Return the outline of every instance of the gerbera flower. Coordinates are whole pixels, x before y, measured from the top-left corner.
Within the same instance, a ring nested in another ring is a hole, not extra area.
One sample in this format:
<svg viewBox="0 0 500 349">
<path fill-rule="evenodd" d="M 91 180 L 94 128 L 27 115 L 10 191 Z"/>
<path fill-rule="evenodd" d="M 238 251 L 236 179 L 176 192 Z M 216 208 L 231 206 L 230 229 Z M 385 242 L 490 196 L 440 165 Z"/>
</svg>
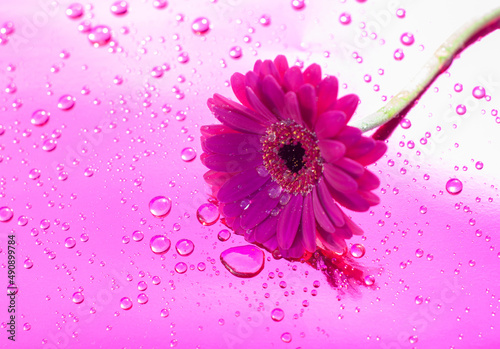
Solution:
<svg viewBox="0 0 500 349">
<path fill-rule="evenodd" d="M 227 224 L 237 233 L 243 235 L 248 242 L 259 244 L 273 252 L 278 251 L 284 258 L 301 258 L 306 252 L 314 253 L 317 248 L 342 253 L 346 247 L 345 239 L 364 233 L 342 210 L 338 205 L 353 211 L 364 211 L 379 203 L 379 198 L 370 191 L 379 187 L 379 179 L 365 167 L 380 159 L 387 149 L 385 143 L 362 136 L 360 129 L 347 126 L 358 104 L 359 98 L 351 93 L 337 100 L 338 80 L 332 76 L 322 77 L 320 65 L 313 64 L 303 71 L 297 66 L 289 67 L 286 58 L 280 54 L 275 60 L 257 61 L 253 70 L 244 75 L 236 72 L 231 78 L 232 89 L 240 104 L 217 94 L 208 100 L 208 105 L 214 116 L 223 124 L 202 126 L 202 162 L 210 169 L 204 176 L 219 204 L 219 209 Z"/>
</svg>

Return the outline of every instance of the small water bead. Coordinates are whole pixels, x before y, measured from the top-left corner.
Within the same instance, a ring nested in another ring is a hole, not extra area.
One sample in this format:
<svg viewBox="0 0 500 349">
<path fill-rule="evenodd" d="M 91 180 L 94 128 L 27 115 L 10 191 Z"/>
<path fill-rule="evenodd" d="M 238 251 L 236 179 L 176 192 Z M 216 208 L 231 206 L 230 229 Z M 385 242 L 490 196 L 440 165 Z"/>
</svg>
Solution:
<svg viewBox="0 0 500 349">
<path fill-rule="evenodd" d="M 242 48 L 239 46 L 235 46 L 231 48 L 229 52 L 230 57 L 234 59 L 238 59 L 241 58 L 242 54 Z"/>
<path fill-rule="evenodd" d="M 58 101 L 58 108 L 62 110 L 69 110 L 73 108 L 75 104 L 76 99 L 73 96 L 69 95 L 64 95 L 60 97 Z"/>
<path fill-rule="evenodd" d="M 120 301 L 120 307 L 124 310 L 130 310 L 132 308 L 133 304 L 133 303 L 130 298 L 126 297 L 122 297 Z"/>
<path fill-rule="evenodd" d="M 351 20 L 351 15 L 349 13 L 343 12 L 339 17 L 339 22 L 343 25 L 347 25 L 351 23 L 352 19 Z"/>
<path fill-rule="evenodd" d="M 191 147 L 186 147 L 188 148 L 184 148 L 181 152 L 181 159 L 186 162 L 188 162 L 193 161 L 196 157 L 196 151 Z"/>
<path fill-rule="evenodd" d="M 175 265 L 175 271 L 180 274 L 184 274 L 187 270 L 188 268 L 187 264 L 183 262 L 180 262 Z"/>
<path fill-rule="evenodd" d="M 139 242 L 143 240 L 144 236 L 144 233 L 141 231 L 138 230 L 133 232 L 132 237 L 135 242 Z"/>
<path fill-rule="evenodd" d="M 479 170 L 483 169 L 484 165 L 483 162 L 479 161 L 477 161 L 475 165 L 476 169 Z"/>
<path fill-rule="evenodd" d="M 68 237 L 67 239 L 66 237 L 65 243 L 65 247 L 69 249 L 70 249 L 74 248 L 76 244 L 76 240 L 72 237 Z"/>
<path fill-rule="evenodd" d="M 91 29 L 88 35 L 88 39 L 92 45 L 96 48 L 101 47 L 107 44 L 111 41 L 111 29 L 107 26 L 103 25 L 99 25 Z"/>
<path fill-rule="evenodd" d="M 211 203 L 206 203 L 201 205 L 198 209 L 196 213 L 198 221 L 203 225 L 205 226 L 209 226 L 215 224 L 219 218 L 220 215 L 219 210 L 217 206 Z"/>
<path fill-rule="evenodd" d="M 155 66 L 154 68 L 153 66 L 151 73 L 150 73 L 152 77 L 157 78 L 161 78 L 163 76 L 164 72 L 163 68 L 160 66 Z"/>
<path fill-rule="evenodd" d="M 5 207 L 0 207 L 0 222 L 9 222 L 13 217 L 14 213 L 12 209 L 8 207 L 4 206 Z"/>
<path fill-rule="evenodd" d="M 34 264 L 32 260 L 29 258 L 27 258 L 24 262 L 24 268 L 26 269 L 30 269 L 32 268 Z"/>
<path fill-rule="evenodd" d="M 155 285 L 159 285 L 161 282 L 161 278 L 158 276 L 153 276 L 152 279 L 152 283 Z"/>
<path fill-rule="evenodd" d="M 421 258 L 424 254 L 424 251 L 421 249 L 417 249 L 415 252 L 415 254 L 417 258 Z"/>
<path fill-rule="evenodd" d="M 169 315 L 169 310 L 165 308 L 160 311 L 160 316 L 163 318 L 167 318 Z"/>
<path fill-rule="evenodd" d="M 200 17 L 196 19 L 192 22 L 191 28 L 192 30 L 195 34 L 200 35 L 206 34 L 209 31 L 210 27 L 210 23 L 208 19 L 204 17 Z"/>
<path fill-rule="evenodd" d="M 400 8 L 396 10 L 396 15 L 397 17 L 403 19 L 401 18 L 405 18 L 406 13 L 405 9 L 401 8 Z"/>
<path fill-rule="evenodd" d="M 203 271 L 207 268 L 206 267 L 205 263 L 201 262 L 199 264 L 198 262 L 197 268 L 199 271 Z"/>
<path fill-rule="evenodd" d="M 285 313 L 282 309 L 278 308 L 276 308 L 271 311 L 271 317 L 273 321 L 279 322 L 283 320 L 285 315 Z"/>
<path fill-rule="evenodd" d="M 463 187 L 463 183 L 458 179 L 457 178 L 453 178 L 453 179 L 448 180 L 446 184 L 446 190 L 449 194 L 453 195 L 457 195 L 458 194 L 462 191 Z"/>
<path fill-rule="evenodd" d="M 168 3 L 168 1 L 166 0 L 154 0 L 153 3 L 153 7 L 157 9 L 163 9 L 167 7 Z"/>
<path fill-rule="evenodd" d="M 26 226 L 29 220 L 27 216 L 21 215 L 23 216 L 18 217 L 18 225 L 21 226 Z"/>
<path fill-rule="evenodd" d="M 172 204 L 170 198 L 163 196 L 159 196 L 152 198 L 149 204 L 149 209 L 152 215 L 159 218 L 163 218 L 167 216 L 170 212 Z"/>
<path fill-rule="evenodd" d="M 92 29 L 92 23 L 88 20 L 83 20 L 78 26 L 78 31 L 82 33 L 89 33 Z"/>
<path fill-rule="evenodd" d="M 171 245 L 171 241 L 164 235 L 156 235 L 151 238 L 150 243 L 150 247 L 153 253 L 160 255 L 165 254 L 170 249 Z"/>
<path fill-rule="evenodd" d="M 400 38 L 401 43 L 406 46 L 411 46 L 414 42 L 414 37 L 412 33 L 406 32 L 407 33 L 403 33 Z"/>
<path fill-rule="evenodd" d="M 458 93 L 463 91 L 463 85 L 459 83 L 456 83 L 454 86 L 454 87 L 455 92 L 459 92 Z"/>
<path fill-rule="evenodd" d="M 81 304 L 84 300 L 84 295 L 80 292 L 75 292 L 72 297 L 72 301 L 76 304 Z"/>
<path fill-rule="evenodd" d="M 292 340 L 292 335 L 288 332 L 286 332 L 281 335 L 281 340 L 285 343 L 290 343 Z"/>
<path fill-rule="evenodd" d="M 402 49 L 396 49 L 393 55 L 394 59 L 397 61 L 401 61 L 404 57 L 404 53 Z"/>
<path fill-rule="evenodd" d="M 36 180 L 40 178 L 41 172 L 39 169 L 35 168 L 34 168 L 30 170 L 28 174 L 28 177 L 33 180 Z"/>
<path fill-rule="evenodd" d="M 120 16 L 126 14 L 128 11 L 128 3 L 125 1 L 116 1 L 111 5 L 110 10 L 114 15 Z"/>
<path fill-rule="evenodd" d="M 367 275 L 366 277 L 365 275 L 364 282 L 366 286 L 372 286 L 375 282 L 375 276 L 373 275 Z"/>
<path fill-rule="evenodd" d="M 82 5 L 79 3 L 72 3 L 74 4 L 70 4 L 66 10 L 66 16 L 71 19 L 77 19 L 81 17 L 83 15 L 84 11 L 83 5 Z"/>
<path fill-rule="evenodd" d="M 418 337 L 417 335 L 413 335 L 408 338 L 409 342 L 409 343 L 414 344 L 416 344 L 418 341 Z"/>
<path fill-rule="evenodd" d="M 362 258 L 365 254 L 365 249 L 363 245 L 361 244 L 353 244 L 350 249 L 350 251 L 351 255 L 355 258 Z"/>
<path fill-rule="evenodd" d="M 186 52 L 182 52 L 178 55 L 177 60 L 178 62 L 182 64 L 185 64 L 189 62 L 189 54 Z"/>
<path fill-rule="evenodd" d="M 291 3 L 293 9 L 296 10 L 300 10 L 304 9 L 306 4 L 305 5 L 305 0 L 292 0 Z"/>
<path fill-rule="evenodd" d="M 422 214 L 426 214 L 428 210 L 426 206 L 422 205 L 420 208 L 420 213 Z"/>
<path fill-rule="evenodd" d="M 42 219 L 44 220 L 41 220 L 40 224 L 40 228 L 44 230 L 47 230 L 50 226 L 50 221 L 46 219 Z"/>
<path fill-rule="evenodd" d="M 182 239 L 177 242 L 176 246 L 176 250 L 180 256 L 189 256 L 194 250 L 194 243 L 190 240 L 186 239 Z"/>
<path fill-rule="evenodd" d="M 138 295 L 137 298 L 138 303 L 142 305 L 147 303 L 149 299 L 147 295 L 143 293 L 142 293 Z"/>
<path fill-rule="evenodd" d="M 218 233 L 218 239 L 223 242 L 228 240 L 231 236 L 231 232 L 225 228 Z"/>
<path fill-rule="evenodd" d="M 259 23 L 264 26 L 269 26 L 271 23 L 271 17 L 269 15 L 265 14 L 261 16 L 259 20 Z"/>
<path fill-rule="evenodd" d="M 464 115 L 466 113 L 467 109 L 465 105 L 461 104 L 457 105 L 456 109 L 456 113 L 459 115 Z"/>
<path fill-rule="evenodd" d="M 486 94 L 485 91 L 484 87 L 480 86 L 477 86 L 473 88 L 472 94 L 476 99 L 480 99 L 484 98 Z"/>
<path fill-rule="evenodd" d="M 147 283 L 144 281 L 139 281 L 138 285 L 138 289 L 139 291 L 143 291 L 147 290 Z"/>
<path fill-rule="evenodd" d="M 265 255 L 260 249 L 252 245 L 244 245 L 230 248 L 222 252 L 220 256 L 221 261 L 228 271 L 238 277 L 248 278 L 258 275 L 264 267 Z"/>
</svg>

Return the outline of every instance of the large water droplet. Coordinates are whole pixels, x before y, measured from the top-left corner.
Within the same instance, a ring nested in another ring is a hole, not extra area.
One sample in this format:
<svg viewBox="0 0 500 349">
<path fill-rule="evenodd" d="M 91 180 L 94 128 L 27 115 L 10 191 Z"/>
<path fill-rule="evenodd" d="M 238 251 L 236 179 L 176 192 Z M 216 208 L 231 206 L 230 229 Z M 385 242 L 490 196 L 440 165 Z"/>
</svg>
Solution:
<svg viewBox="0 0 500 349">
<path fill-rule="evenodd" d="M 76 292 L 73 294 L 72 301 L 76 304 L 80 304 L 84 301 L 84 297 L 82 293 L 80 292 Z"/>
<path fill-rule="evenodd" d="M 150 243 L 150 247 L 153 253 L 158 254 L 165 254 L 169 250 L 171 245 L 171 241 L 164 235 L 156 235 L 151 238 Z"/>
<path fill-rule="evenodd" d="M 351 23 L 352 19 L 351 20 L 351 15 L 349 13 L 345 13 L 345 12 L 341 14 L 339 18 L 339 22 L 343 25 L 347 25 Z"/>
<path fill-rule="evenodd" d="M 211 203 L 205 203 L 207 204 L 203 204 L 198 208 L 197 212 L 197 216 L 198 220 L 202 225 L 208 226 L 212 225 L 216 223 L 218 219 L 220 214 L 219 213 L 218 207 Z"/>
<path fill-rule="evenodd" d="M 151 199 L 151 200 L 149 204 L 149 209 L 150 211 L 155 217 L 162 218 L 168 215 L 171 209 L 172 203 L 170 199 L 170 198 L 162 196 L 158 196 Z"/>
<path fill-rule="evenodd" d="M 460 193 L 461 192 L 463 188 L 463 184 L 462 183 L 459 179 L 455 178 L 448 180 L 448 182 L 446 184 L 446 189 L 448 193 L 452 195 L 456 195 Z"/>
<path fill-rule="evenodd" d="M 403 45 L 410 46 L 414 43 L 414 37 L 412 33 L 406 32 L 401 35 L 400 40 Z"/>
<path fill-rule="evenodd" d="M 218 233 L 218 239 L 223 242 L 228 240 L 231 236 L 231 232 L 225 228 Z"/>
<path fill-rule="evenodd" d="M 125 1 L 116 1 L 111 5 L 110 10 L 114 15 L 118 15 L 118 16 L 126 14 L 128 11 L 128 3 Z"/>
<path fill-rule="evenodd" d="M 286 332 L 281 335 L 281 340 L 285 343 L 290 343 L 292 340 L 292 335 L 288 332 Z"/>
<path fill-rule="evenodd" d="M 237 59 L 241 57 L 242 55 L 242 50 L 240 46 L 235 46 L 231 48 L 229 52 L 230 57 L 234 58 L 232 59 Z"/>
<path fill-rule="evenodd" d="M 353 244 L 350 249 L 350 251 L 351 255 L 355 258 L 359 258 L 363 257 L 365 253 L 365 249 L 363 245 L 361 244 Z"/>
<path fill-rule="evenodd" d="M 285 313 L 282 309 L 278 308 L 276 308 L 271 311 L 271 317 L 274 321 L 278 322 L 283 320 L 285 315 Z"/>
<path fill-rule="evenodd" d="M 476 86 L 475 88 L 474 86 L 472 93 L 475 98 L 478 99 L 484 98 L 486 93 L 485 92 L 485 88 L 481 86 Z"/>
<path fill-rule="evenodd" d="M 396 49 L 393 55 L 394 59 L 398 61 L 401 61 L 404 57 L 404 53 L 402 49 Z"/>
<path fill-rule="evenodd" d="M 176 249 L 179 255 L 184 256 L 189 256 L 194 250 L 194 243 L 190 240 L 186 239 L 182 239 L 178 241 L 176 245 Z"/>
<path fill-rule="evenodd" d="M 6 222 L 10 221 L 13 217 L 14 213 L 12 209 L 8 207 L 4 206 L 5 207 L 0 207 L 0 222 Z"/>
<path fill-rule="evenodd" d="M 181 159 L 186 162 L 189 162 L 195 159 L 196 157 L 196 152 L 193 148 L 189 147 L 185 148 L 181 151 Z"/>
<path fill-rule="evenodd" d="M 76 99 L 73 96 L 69 95 L 64 95 L 60 97 L 58 101 L 58 108 L 62 110 L 69 110 L 73 108 L 75 104 Z"/>
<path fill-rule="evenodd" d="M 229 272 L 238 277 L 248 278 L 258 275 L 264 267 L 265 256 L 262 250 L 252 245 L 246 245 L 244 246 L 232 247 L 222 252 L 220 258 L 223 264 Z"/>
<path fill-rule="evenodd" d="M 80 18 L 83 14 L 84 10 L 83 5 L 82 5 L 79 3 L 72 3 L 74 4 L 70 4 L 66 10 L 66 14 L 68 18 L 75 19 L 76 19 Z"/>
<path fill-rule="evenodd" d="M 296 10 L 301 10 L 305 8 L 305 0 L 292 0 L 291 4 L 293 9 Z"/>
<path fill-rule="evenodd" d="M 145 304 L 147 303 L 149 299 L 147 295 L 143 293 L 142 293 L 138 295 L 137 300 L 139 304 Z"/>
<path fill-rule="evenodd" d="M 100 25 L 91 29 L 90 33 L 88 35 L 88 39 L 93 46 L 97 48 L 106 45 L 111 39 L 111 31 L 109 27 L 104 25 Z"/>
<path fill-rule="evenodd" d="M 187 264 L 183 262 L 180 262 L 175 265 L 175 271 L 180 274 L 184 274 L 187 270 L 188 269 Z"/>
<path fill-rule="evenodd" d="M 46 124 L 49 120 L 50 116 L 50 113 L 44 110 L 40 110 L 42 109 L 34 111 L 31 118 L 31 123 L 36 126 L 42 126 Z"/>
<path fill-rule="evenodd" d="M 65 243 L 65 247 L 69 249 L 74 248 L 76 244 L 76 240 L 72 237 L 68 237 L 67 239 L 66 237 Z"/>
<path fill-rule="evenodd" d="M 196 19 L 193 22 L 191 27 L 194 33 L 198 35 L 206 34 L 209 31 L 210 27 L 210 23 L 208 19 L 204 17 L 200 17 Z"/>
<path fill-rule="evenodd" d="M 52 139 L 46 139 L 42 144 L 42 149 L 45 151 L 50 152 L 54 150 L 56 148 L 57 144 L 56 140 Z"/>
<path fill-rule="evenodd" d="M 133 304 L 133 302 L 127 297 L 123 297 L 120 301 L 120 307 L 124 310 L 128 310 L 132 308 Z"/>
</svg>

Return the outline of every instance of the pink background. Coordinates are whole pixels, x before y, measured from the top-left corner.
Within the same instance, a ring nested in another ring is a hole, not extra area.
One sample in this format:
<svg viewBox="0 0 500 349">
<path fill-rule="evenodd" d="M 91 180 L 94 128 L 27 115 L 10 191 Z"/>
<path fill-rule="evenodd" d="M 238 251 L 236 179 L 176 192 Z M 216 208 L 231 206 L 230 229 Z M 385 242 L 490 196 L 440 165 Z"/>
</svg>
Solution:
<svg viewBox="0 0 500 349">
<path fill-rule="evenodd" d="M 19 348 L 242 348 L 492 348 L 500 346 L 500 316 L 499 179 L 500 121 L 493 110 L 500 109 L 500 31 L 492 34 L 467 49 L 445 74 L 438 79 L 410 113 L 411 128 L 399 128 L 388 141 L 389 151 L 372 169 L 381 177 L 380 204 L 367 213 L 351 215 L 367 233 L 348 242 L 365 244 L 366 254 L 360 261 L 376 276 L 377 290 L 360 287 L 355 294 L 344 294 L 327 285 L 323 274 L 306 265 L 268 258 L 264 270 L 254 279 L 239 279 L 228 272 L 220 262 L 220 252 L 245 243 L 242 237 L 234 235 L 224 243 L 216 238 L 223 225 L 201 226 L 196 217 L 197 208 L 207 201 L 207 189 L 202 177 L 205 169 L 200 162 L 199 127 L 215 122 L 205 103 L 214 92 L 234 98 L 228 83 L 232 72 L 251 70 L 254 61 L 285 54 L 291 62 L 320 63 L 324 73 L 336 75 L 344 85 L 339 94 L 357 93 L 362 102 L 355 117 L 363 117 L 384 105 L 384 99 L 400 91 L 433 52 L 459 25 L 495 6 L 496 0 L 476 2 L 435 0 L 407 1 L 307 1 L 304 9 L 296 11 L 288 0 L 171 0 L 165 9 L 155 9 L 151 0 L 130 1 L 128 14 L 117 17 L 110 12 L 111 1 L 82 2 L 86 12 L 80 20 L 70 20 L 64 13 L 70 1 L 25 0 L 18 2 L 0 1 L 0 24 L 12 20 L 16 29 L 0 47 L 0 154 L 0 205 L 12 208 L 15 218 L 0 225 L 0 281 L 7 284 L 7 234 L 17 234 L 17 333 L 15 345 L 6 340 L 7 296 L 0 296 L 0 347 Z M 77 27 L 83 19 L 112 28 L 113 43 L 95 49 Z M 148 202 L 159 194 L 172 199 L 172 211 L 161 220 L 149 213 Z M 148 244 L 152 236 L 167 233 L 173 245 L 163 257 L 153 254 Z M 194 242 L 195 250 L 188 258 L 176 254 L 175 243 L 184 237 Z M 209 20 L 212 28 L 204 35 L 194 35 L 190 24 L 201 15 Z M 51 112 L 49 123 L 40 127 L 31 124 L 31 114 L 39 108 Z M 444 184 L 454 176 L 462 181 L 465 189 L 456 197 L 447 193 Z M 75 107 L 67 111 L 58 109 L 58 99 L 67 93 L 75 97 Z M 193 162 L 182 161 L 181 150 L 192 146 L 198 154 Z M 473 98 L 472 88 L 483 85 L 491 100 Z M 153 66 L 171 65 L 160 79 L 150 76 Z M 285 311 L 284 321 L 273 322 L 270 313 L 277 306 Z M 399 39 L 405 31 L 415 36 L 415 44 L 405 47 Z M 55 138 L 57 146 L 51 153 L 41 149 L 44 139 Z M 120 299 L 127 296 L 134 302 L 130 310 L 120 309 Z M 342 12 L 350 13 L 353 22 L 343 26 L 338 19 Z M 242 47 L 242 57 L 234 60 L 229 53 L 232 46 Z M 190 267 L 180 275 L 173 268 L 181 260 Z M 396 62 L 392 53 L 398 48 L 404 49 L 405 59 Z M 80 290 L 86 299 L 80 304 L 72 302 L 73 294 Z M 145 234 L 143 241 L 135 242 L 131 236 L 138 229 Z M 189 62 L 181 65 L 177 58 L 181 52 L 188 52 Z M 68 236 L 77 240 L 74 249 L 64 247 Z M 263 13 L 271 17 L 268 27 L 258 22 Z M 29 171 L 40 169 L 40 179 L 29 179 Z M 136 302 L 140 292 L 148 296 L 147 305 Z M 463 117 L 454 111 L 460 103 L 467 107 Z M 405 19 L 394 15 L 398 7 L 406 10 Z M 17 223 L 20 215 L 30 219 L 24 227 Z M 143 293 L 136 286 L 143 280 L 149 286 Z M 39 228 L 43 219 L 51 221 L 48 230 Z M 292 341 L 286 344 L 280 337 L 288 331 Z M 5 90 L 11 82 L 18 88 L 14 93 Z M 456 83 L 463 84 L 463 92 L 453 90 Z M 33 262 L 33 268 L 24 268 L 26 258 Z M 152 284 L 153 275 L 162 279 L 159 285 Z M 160 317 L 161 309 L 168 309 L 169 317 Z M 118 74 L 124 79 L 121 85 L 113 81 Z M 203 272 L 196 268 L 200 262 L 207 264 Z M 165 104 L 172 106 L 169 113 L 162 111 Z M 177 99 L 175 87 L 185 96 Z M 426 145 L 419 142 L 429 132 Z M 175 118 L 185 112 L 184 122 Z M 64 49 L 70 57 L 59 57 Z M 67 180 L 58 179 L 66 171 Z"/>
</svg>

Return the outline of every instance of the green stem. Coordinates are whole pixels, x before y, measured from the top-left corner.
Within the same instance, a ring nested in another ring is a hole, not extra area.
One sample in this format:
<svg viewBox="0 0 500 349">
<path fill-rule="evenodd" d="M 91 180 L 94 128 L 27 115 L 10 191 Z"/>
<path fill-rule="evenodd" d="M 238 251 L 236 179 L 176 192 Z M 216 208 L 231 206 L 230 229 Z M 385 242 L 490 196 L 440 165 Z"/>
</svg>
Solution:
<svg viewBox="0 0 500 349">
<path fill-rule="evenodd" d="M 484 15 L 469 22 L 463 26 L 453 34 L 436 50 L 434 54 L 407 86 L 395 96 L 383 107 L 374 113 L 360 120 L 353 120 L 352 126 L 359 128 L 364 132 L 371 130 L 386 123 L 397 116 L 414 102 L 448 66 L 459 52 L 472 42 L 469 42 L 482 31 L 491 26 L 496 24 L 497 28 L 500 21 L 500 7 Z"/>
</svg>

